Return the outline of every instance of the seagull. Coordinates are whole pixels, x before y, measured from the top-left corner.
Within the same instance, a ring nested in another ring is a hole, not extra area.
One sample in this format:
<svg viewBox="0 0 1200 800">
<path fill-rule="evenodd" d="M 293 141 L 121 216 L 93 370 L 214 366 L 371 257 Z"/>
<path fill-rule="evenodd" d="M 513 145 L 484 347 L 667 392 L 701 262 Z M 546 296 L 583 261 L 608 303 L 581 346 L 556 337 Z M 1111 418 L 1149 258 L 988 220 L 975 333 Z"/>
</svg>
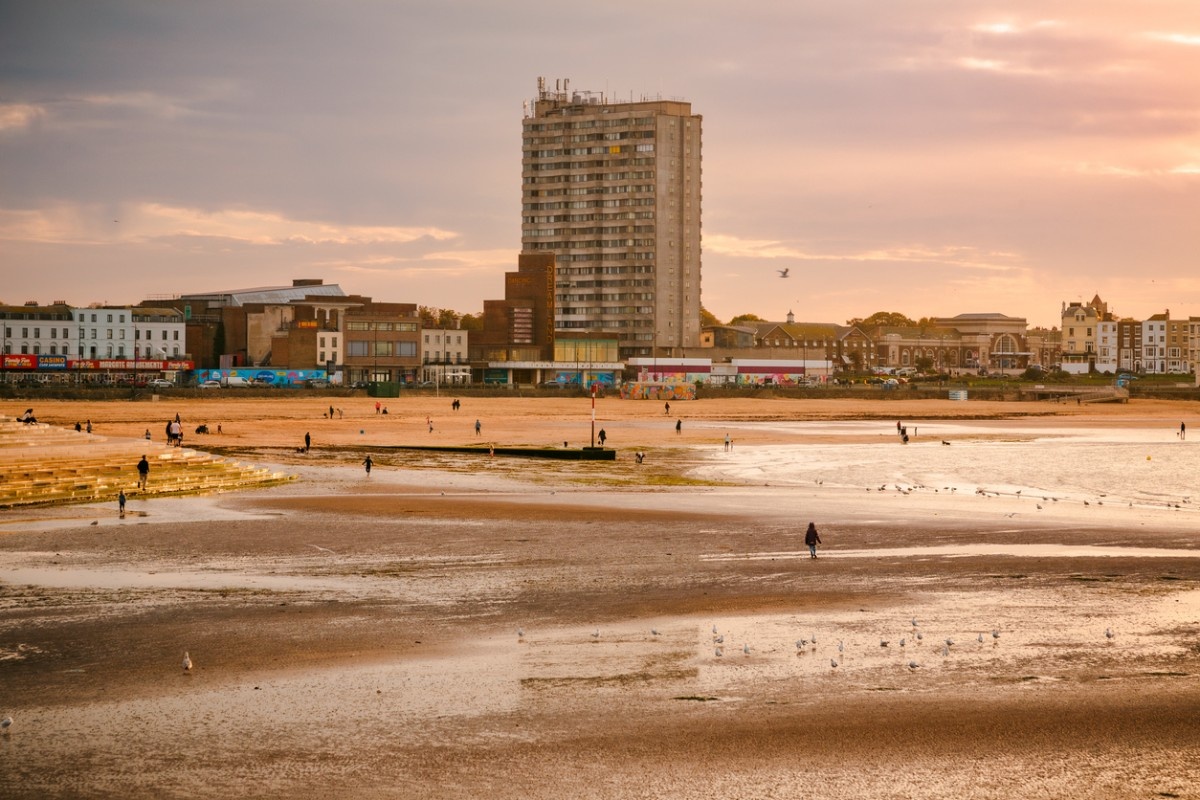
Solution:
<svg viewBox="0 0 1200 800">
<path fill-rule="evenodd" d="M 888 647 L 889 643 L 889 641 L 884 639 L 881 639 L 880 643 L 880 647 L 884 648 Z"/>
<path fill-rule="evenodd" d="M 914 660 L 908 662 L 908 666 L 910 670 L 915 670 L 920 667 L 920 664 Z"/>
<path fill-rule="evenodd" d="M 944 646 L 942 650 L 942 653 L 943 657 L 947 657 L 949 654 L 949 648 L 948 646 Z"/>
<path fill-rule="evenodd" d="M 839 653 L 845 652 L 844 651 L 844 642 L 841 640 L 839 640 L 837 647 Z"/>
<path fill-rule="evenodd" d="M 914 616 L 911 621 L 912 626 L 917 628 L 919 624 L 917 618 Z"/>
<path fill-rule="evenodd" d="M 182 668 L 186 673 L 192 669 L 192 661 L 187 651 L 183 655 L 182 664 Z"/>
<path fill-rule="evenodd" d="M 919 630 L 916 635 L 917 640 L 919 641 L 923 640 L 923 633 Z"/>
<path fill-rule="evenodd" d="M 947 638 L 943 641 L 945 641 L 946 646 L 950 646 L 954 645 L 954 641 L 950 638 Z"/>
<path fill-rule="evenodd" d="M 784 268 L 786 269 L 781 269 L 777 270 L 781 278 L 785 278 L 789 277 L 789 268 Z"/>
<path fill-rule="evenodd" d="M 519 639 L 524 639 L 525 635 L 525 633 L 524 629 L 519 627 L 517 630 L 517 634 Z"/>
<path fill-rule="evenodd" d="M 745 655 L 749 655 L 751 651 L 751 649 L 747 642 L 745 643 L 742 648 L 743 652 Z"/>
<path fill-rule="evenodd" d="M 906 639 L 902 637 L 899 641 L 898 643 L 901 648 L 902 646 L 902 648 L 906 646 Z"/>
<path fill-rule="evenodd" d="M 800 639 L 795 642 L 797 650 L 803 650 L 807 645 L 807 641 L 803 639 Z"/>
<path fill-rule="evenodd" d="M 996 629 L 993 629 L 991 633 L 992 638 L 995 640 L 999 638 L 1000 638 L 1000 631 Z"/>
<path fill-rule="evenodd" d="M 718 658 L 723 656 L 723 649 L 720 647 L 716 647 L 714 653 L 715 657 L 719 657 Z"/>
<path fill-rule="evenodd" d="M 1107 639 L 1112 640 L 1115 635 L 1109 626 L 1105 631 L 1105 635 Z"/>
<path fill-rule="evenodd" d="M 714 624 L 712 628 L 712 634 L 715 636 L 719 634 L 718 629 L 716 625 Z"/>
<path fill-rule="evenodd" d="M 981 645 L 984 641 L 984 635 L 981 631 L 977 638 L 977 640 Z"/>
<path fill-rule="evenodd" d="M 5 716 L 0 722 L 0 730 L 6 735 L 13 722 L 12 716 Z"/>
<path fill-rule="evenodd" d="M 830 661 L 831 667 L 835 669 L 839 666 L 839 662 L 835 659 L 831 658 Z"/>
<path fill-rule="evenodd" d="M 651 628 L 651 635 L 656 637 L 661 635 L 659 630 L 655 628 Z"/>
</svg>

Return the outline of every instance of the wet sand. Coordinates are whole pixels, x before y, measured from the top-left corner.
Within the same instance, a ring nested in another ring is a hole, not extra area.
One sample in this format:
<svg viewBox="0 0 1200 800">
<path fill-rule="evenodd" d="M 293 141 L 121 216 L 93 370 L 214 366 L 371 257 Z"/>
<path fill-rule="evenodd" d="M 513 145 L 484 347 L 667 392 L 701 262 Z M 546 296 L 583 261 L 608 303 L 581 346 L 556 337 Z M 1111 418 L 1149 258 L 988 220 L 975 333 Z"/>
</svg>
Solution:
<svg viewBox="0 0 1200 800">
<path fill-rule="evenodd" d="M 40 419 L 92 418 L 100 435 L 138 434 L 162 410 L 225 427 L 201 442 L 281 461 L 300 480 L 260 492 L 134 502 L 125 521 L 107 507 L 25 510 L 0 514 L 0 712 L 15 719 L 0 745 L 5 797 L 293 796 L 558 798 L 563 797 L 1197 797 L 1200 772 L 1200 551 L 1187 524 L 1096 525 L 1068 513 L 1015 523 L 1004 505 L 958 500 L 899 512 L 890 494 L 711 483 L 687 478 L 731 432 L 738 448 L 804 440 L 801 434 L 771 430 L 770 422 L 798 418 L 930 419 L 943 412 L 927 402 L 830 406 L 777 400 L 673 404 L 671 418 L 648 404 L 599 401 L 596 415 L 621 453 L 610 465 L 396 453 L 367 478 L 358 463 L 361 450 L 393 444 L 471 444 L 476 417 L 497 443 L 553 446 L 589 432 L 588 400 L 467 400 L 456 417 L 441 398 L 391 404 L 385 421 L 362 399 L 340 419 L 321 419 L 327 403 L 40 404 Z M 1198 410 L 1182 404 L 1128 404 L 1060 414 L 1047 426 L 1119 424 L 1169 430 Z M 975 416 L 984 431 L 1023 411 L 1012 404 L 947 403 L 947 413 Z M 829 531 L 821 559 L 809 560 L 801 532 L 812 516 Z M 298 455 L 291 445 L 301 427 L 313 429 L 314 452 Z M 653 453 L 640 471 L 628 449 Z M 431 443 L 424 418 L 440 410 Z M 186 675 L 179 664 L 186 649 L 196 664 Z"/>
</svg>

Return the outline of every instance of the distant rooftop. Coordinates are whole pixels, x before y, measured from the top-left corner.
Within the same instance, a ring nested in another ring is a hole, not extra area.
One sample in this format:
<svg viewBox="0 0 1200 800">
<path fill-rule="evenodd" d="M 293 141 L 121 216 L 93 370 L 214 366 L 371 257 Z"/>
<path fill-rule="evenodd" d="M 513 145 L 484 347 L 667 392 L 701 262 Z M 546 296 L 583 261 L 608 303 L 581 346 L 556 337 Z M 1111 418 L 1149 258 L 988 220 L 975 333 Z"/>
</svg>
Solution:
<svg viewBox="0 0 1200 800">
<path fill-rule="evenodd" d="M 262 287 L 209 292 L 181 294 L 180 298 L 184 300 L 204 300 L 212 305 L 237 307 L 257 303 L 285 303 L 301 300 L 308 296 L 348 297 L 338 284 L 324 284 L 320 279 L 299 279 L 286 286 Z"/>
</svg>

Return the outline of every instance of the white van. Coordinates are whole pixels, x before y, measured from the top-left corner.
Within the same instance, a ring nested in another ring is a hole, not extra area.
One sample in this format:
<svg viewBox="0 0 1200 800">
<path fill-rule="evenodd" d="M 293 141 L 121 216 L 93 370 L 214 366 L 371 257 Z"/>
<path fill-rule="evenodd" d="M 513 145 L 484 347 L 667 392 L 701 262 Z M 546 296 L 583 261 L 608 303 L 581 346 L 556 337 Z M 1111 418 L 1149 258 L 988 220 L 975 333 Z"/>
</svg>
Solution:
<svg viewBox="0 0 1200 800">
<path fill-rule="evenodd" d="M 228 376 L 221 383 L 227 388 L 249 388 L 252 384 L 245 378 L 234 376 Z"/>
</svg>

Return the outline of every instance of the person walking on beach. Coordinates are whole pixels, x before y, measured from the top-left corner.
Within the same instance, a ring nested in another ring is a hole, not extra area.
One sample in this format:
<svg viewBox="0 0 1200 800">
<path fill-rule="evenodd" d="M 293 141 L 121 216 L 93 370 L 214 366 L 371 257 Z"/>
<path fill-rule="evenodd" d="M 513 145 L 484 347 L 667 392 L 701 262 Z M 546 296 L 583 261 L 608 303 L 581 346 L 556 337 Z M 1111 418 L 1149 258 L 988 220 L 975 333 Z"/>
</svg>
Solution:
<svg viewBox="0 0 1200 800">
<path fill-rule="evenodd" d="M 89 435 L 93 432 L 93 427 L 91 422 L 89 418 L 86 423 L 86 431 Z"/>
<path fill-rule="evenodd" d="M 475 433 L 478 437 L 481 433 L 481 423 L 478 418 L 475 422 Z"/>
<path fill-rule="evenodd" d="M 119 493 L 118 497 L 119 513 L 120 518 L 124 518 L 125 514 L 125 510 L 127 498 L 122 488 Z"/>
<path fill-rule="evenodd" d="M 814 523 L 810 522 L 805 534 L 805 544 L 809 547 L 811 559 L 817 559 L 817 545 L 821 543 L 821 540 Z"/>
<path fill-rule="evenodd" d="M 664 413 L 665 415 L 669 415 L 670 411 L 670 405 L 669 401 L 665 402 L 664 406 L 665 410 Z"/>
<path fill-rule="evenodd" d="M 732 443 L 730 435 L 727 433 L 725 436 L 724 444 L 724 448 L 726 452 L 731 450 Z"/>
<path fill-rule="evenodd" d="M 310 433 L 306 432 L 304 439 L 305 446 L 304 447 L 304 452 L 307 453 L 309 452 L 311 445 L 311 440 Z"/>
<path fill-rule="evenodd" d="M 1178 436 L 1182 440 L 1186 438 L 1186 423 L 1182 422 L 1181 423 Z"/>
<path fill-rule="evenodd" d="M 682 424 L 681 419 L 678 419 L 675 426 L 675 430 L 677 434 L 681 434 Z"/>
<path fill-rule="evenodd" d="M 146 456 L 143 454 L 140 461 L 137 464 L 137 470 L 139 475 L 138 484 L 138 488 L 144 490 L 147 488 L 150 466 Z"/>
<path fill-rule="evenodd" d="M 381 410 L 381 402 L 377 401 L 375 405 L 375 412 L 377 415 L 380 414 Z"/>
<path fill-rule="evenodd" d="M 366 473 L 369 478 L 371 472 L 372 466 L 372 459 L 370 455 L 367 455 L 363 462 Z"/>
<path fill-rule="evenodd" d="M 598 439 L 601 447 L 604 447 L 606 439 L 606 431 L 602 428 L 598 433 Z"/>
</svg>

